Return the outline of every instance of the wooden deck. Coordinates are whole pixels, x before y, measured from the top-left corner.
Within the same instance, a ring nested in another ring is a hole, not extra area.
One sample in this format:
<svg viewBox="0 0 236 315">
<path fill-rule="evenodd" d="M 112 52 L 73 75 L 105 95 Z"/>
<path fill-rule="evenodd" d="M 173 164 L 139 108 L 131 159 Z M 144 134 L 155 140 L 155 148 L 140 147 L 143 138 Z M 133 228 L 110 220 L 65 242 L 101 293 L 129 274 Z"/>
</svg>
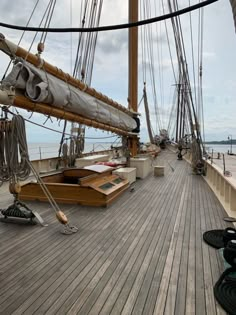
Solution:
<svg viewBox="0 0 236 315">
<path fill-rule="evenodd" d="M 0 223 L 0 314 L 64 314 L 96 315 L 101 314 L 168 314 L 200 314 L 226 314 L 214 299 L 213 286 L 222 271 L 221 263 L 216 250 L 206 245 L 202 240 L 202 235 L 205 230 L 230 226 L 221 219 L 227 215 L 201 176 L 192 175 L 190 166 L 184 161 L 177 161 L 174 154 L 168 151 L 157 158 L 165 161 L 165 177 L 151 177 L 135 182 L 133 193 L 129 190 L 112 205 L 107 208 L 93 208 L 67 205 L 62 207 L 72 223 L 79 227 L 79 232 L 72 235 L 64 235 L 60 233 L 61 226 L 55 218 L 54 212 L 47 203 L 26 203 L 39 213 L 50 226 L 46 227 Z M 1 208 L 5 208 L 11 201 L 12 197 L 6 194 L 6 188 L 2 187 L 0 191 Z M 169 168 L 168 161 L 174 169 Z"/>
</svg>

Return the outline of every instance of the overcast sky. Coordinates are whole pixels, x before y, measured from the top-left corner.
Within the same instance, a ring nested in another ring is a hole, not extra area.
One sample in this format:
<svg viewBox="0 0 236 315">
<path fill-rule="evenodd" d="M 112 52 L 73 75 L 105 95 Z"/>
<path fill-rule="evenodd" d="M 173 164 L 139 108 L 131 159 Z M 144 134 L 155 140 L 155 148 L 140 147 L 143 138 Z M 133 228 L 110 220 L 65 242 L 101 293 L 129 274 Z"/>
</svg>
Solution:
<svg viewBox="0 0 236 315">
<path fill-rule="evenodd" d="M 204 9 L 203 48 L 203 90 L 205 129 L 206 140 L 224 140 L 231 134 L 236 139 L 236 64 L 235 60 L 236 50 L 236 38 L 231 8 L 229 0 L 219 0 L 218 2 L 209 6 Z M 99 33 L 95 59 L 92 86 L 108 96 L 126 106 L 128 93 L 127 70 L 127 52 L 128 48 L 127 37 L 127 29 L 118 31 Z M 166 36 L 164 23 L 153 26 L 153 41 L 158 48 L 158 54 L 154 56 L 155 63 L 154 68 L 157 72 L 155 77 L 158 100 L 158 109 L 161 114 L 162 125 L 166 128 L 172 101 L 175 83 L 172 71 Z M 72 71 L 77 39 L 78 35 L 62 34 L 48 34 L 43 58 L 67 72 Z M 37 0 L 12 0 L 10 5 L 8 0 L 1 0 L 0 21 L 11 24 L 25 25 Z M 81 1 L 58 0 L 51 26 L 56 27 L 68 27 L 72 25 L 77 27 L 79 23 Z M 119 24 L 127 21 L 128 9 L 127 0 L 104 0 L 101 21 L 101 25 Z M 27 124 L 27 134 L 29 142 L 58 141 L 59 135 Z M 191 51 L 190 14 L 181 17 L 184 38 L 186 42 L 186 51 L 191 79 L 193 84 Z M 193 31 L 193 46 L 195 57 L 198 49 L 198 10 L 191 14 Z M 48 0 L 41 0 L 30 25 L 38 26 Z M 9 39 L 16 43 L 21 35 L 21 31 L 14 31 L 4 28 L 0 28 L 1 32 Z M 152 95 L 149 95 L 149 103 L 152 123 L 154 131 L 158 130 Z M 141 140 L 146 142 L 147 138 L 143 105 L 139 109 L 141 116 L 142 127 Z M 169 21 L 167 25 L 171 48 L 173 53 L 173 62 L 176 66 L 176 56 L 174 52 L 174 45 L 171 27 Z M 7 57 L 0 53 L 0 76 L 4 74 L 8 61 Z M 142 97 L 143 80 L 142 65 L 142 55 L 140 51 L 140 62 L 139 101 Z M 33 33 L 25 35 L 21 45 L 27 49 L 32 39 Z M 52 128 L 62 129 L 63 124 L 53 119 L 54 125 L 49 120 L 46 125 Z M 178 0 L 180 7 L 198 3 L 198 0 Z M 38 122 L 43 122 L 47 119 L 35 113 L 31 119 Z M 150 3 L 156 3 L 159 14 L 163 14 L 160 0 L 151 0 Z M 87 135 L 99 136 L 102 132 L 95 132 L 89 129 Z M 23 116 L 27 118 L 31 114 L 23 112 Z M 152 8 L 152 17 L 155 12 Z M 101 135 L 108 136 L 107 132 Z M 148 92 L 152 88 L 148 86 Z M 32 51 L 35 52 L 35 45 Z"/>
</svg>

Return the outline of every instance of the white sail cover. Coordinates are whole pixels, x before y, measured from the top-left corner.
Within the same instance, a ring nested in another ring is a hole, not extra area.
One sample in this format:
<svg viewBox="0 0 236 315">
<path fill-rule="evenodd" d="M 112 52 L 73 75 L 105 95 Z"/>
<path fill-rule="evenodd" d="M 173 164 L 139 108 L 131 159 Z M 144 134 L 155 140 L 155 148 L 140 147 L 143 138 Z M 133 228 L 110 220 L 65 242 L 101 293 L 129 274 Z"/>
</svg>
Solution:
<svg viewBox="0 0 236 315">
<path fill-rule="evenodd" d="M 18 62 L 6 78 L 2 82 L 2 87 L 7 86 L 14 86 L 16 90 L 16 95 L 23 95 L 34 102 L 50 104 L 69 112 L 75 113 L 87 118 L 93 119 L 99 122 L 129 131 L 134 130 L 137 126 L 136 121 L 131 116 L 97 99 L 74 87 L 36 67 L 24 61 L 25 62 Z"/>
<path fill-rule="evenodd" d="M 234 20 L 235 26 L 235 30 L 236 28 L 236 0 L 230 0 L 230 1 L 232 8 Z"/>
</svg>

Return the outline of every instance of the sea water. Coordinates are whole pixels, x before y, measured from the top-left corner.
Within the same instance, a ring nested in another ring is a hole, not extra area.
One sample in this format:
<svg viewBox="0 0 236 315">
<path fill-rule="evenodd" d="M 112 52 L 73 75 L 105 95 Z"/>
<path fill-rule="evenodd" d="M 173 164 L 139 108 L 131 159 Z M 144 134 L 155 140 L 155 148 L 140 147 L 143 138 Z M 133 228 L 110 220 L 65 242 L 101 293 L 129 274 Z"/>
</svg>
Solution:
<svg viewBox="0 0 236 315">
<path fill-rule="evenodd" d="M 212 149 L 214 153 L 219 153 L 217 152 L 221 153 L 233 153 L 236 154 L 236 145 L 232 145 L 232 152 L 231 151 L 231 145 L 229 144 L 207 144 L 205 145 L 207 153 L 212 153 Z"/>
<path fill-rule="evenodd" d="M 46 158 L 57 157 L 60 145 L 57 143 L 30 143 L 29 142 L 28 147 L 30 158 L 32 160 L 44 159 Z M 85 143 L 85 148 L 84 153 L 86 153 L 106 150 L 110 149 L 113 144 L 114 147 L 114 141 L 113 143 L 109 142 L 104 142 L 94 143 L 89 142 Z M 221 144 L 223 145 L 206 144 L 206 150 L 210 155 L 212 152 L 216 153 L 220 152 L 221 153 L 226 153 L 231 152 L 231 146 L 229 145 Z M 236 154 L 236 145 L 232 145 L 232 153 Z M 115 146 L 120 146 L 121 144 L 116 142 Z"/>
<path fill-rule="evenodd" d="M 28 148 L 30 159 L 31 160 L 36 160 L 49 158 L 56 157 L 58 156 L 59 150 L 60 145 L 56 143 L 28 143 Z M 84 153 L 94 152 L 99 151 L 107 150 L 111 148 L 112 144 L 114 146 L 118 146 L 122 145 L 119 143 L 113 144 L 115 143 L 107 142 L 91 143 L 87 142 L 89 143 L 85 143 L 85 148 Z"/>
</svg>

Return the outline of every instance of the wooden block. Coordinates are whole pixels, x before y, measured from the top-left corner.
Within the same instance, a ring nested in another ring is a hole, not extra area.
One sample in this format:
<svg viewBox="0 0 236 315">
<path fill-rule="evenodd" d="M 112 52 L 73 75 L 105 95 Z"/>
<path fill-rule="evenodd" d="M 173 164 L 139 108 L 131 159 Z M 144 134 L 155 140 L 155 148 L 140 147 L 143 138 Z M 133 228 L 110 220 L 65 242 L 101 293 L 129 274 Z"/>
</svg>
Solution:
<svg viewBox="0 0 236 315">
<path fill-rule="evenodd" d="M 129 182 L 131 184 L 136 181 L 136 168 L 120 168 L 118 169 L 114 171 L 113 170 L 113 174 L 116 174 L 122 177 L 127 179 Z"/>
<path fill-rule="evenodd" d="M 154 166 L 154 176 L 164 176 L 164 168 L 166 167 L 162 166 Z"/>
<path fill-rule="evenodd" d="M 146 177 L 150 174 L 151 170 L 151 160 L 148 158 L 131 158 L 130 161 L 130 166 L 134 168 L 136 168 L 136 175 L 138 178 L 142 178 L 142 179 Z"/>
</svg>

